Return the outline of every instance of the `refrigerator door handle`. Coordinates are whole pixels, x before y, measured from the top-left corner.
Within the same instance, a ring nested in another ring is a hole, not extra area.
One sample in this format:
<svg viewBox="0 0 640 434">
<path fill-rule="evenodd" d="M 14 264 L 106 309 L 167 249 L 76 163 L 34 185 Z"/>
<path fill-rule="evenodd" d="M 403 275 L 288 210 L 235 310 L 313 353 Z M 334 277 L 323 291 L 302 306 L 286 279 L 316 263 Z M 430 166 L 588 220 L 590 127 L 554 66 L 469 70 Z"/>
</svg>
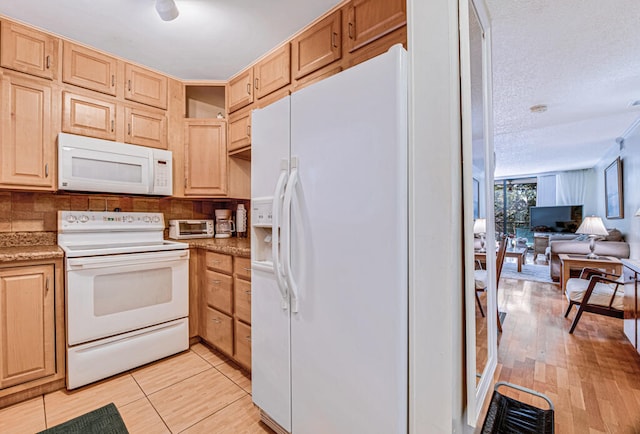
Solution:
<svg viewBox="0 0 640 434">
<path fill-rule="evenodd" d="M 282 301 L 281 305 L 282 309 L 287 309 L 288 305 L 288 293 L 282 270 L 282 265 L 280 262 L 280 223 L 284 192 L 288 174 L 285 166 L 281 172 L 275 188 L 272 205 L 272 246 L 273 268 L 277 284 L 281 294 Z"/>
<path fill-rule="evenodd" d="M 283 261 L 285 269 L 285 275 L 288 287 L 289 287 L 291 296 L 290 302 L 291 312 L 296 314 L 298 311 L 298 289 L 292 272 L 291 263 L 291 215 L 292 201 L 296 186 L 298 182 L 298 169 L 294 165 L 292 159 L 292 170 L 285 190 L 284 201 L 283 230 L 286 235 L 286 244 L 283 251 Z"/>
</svg>

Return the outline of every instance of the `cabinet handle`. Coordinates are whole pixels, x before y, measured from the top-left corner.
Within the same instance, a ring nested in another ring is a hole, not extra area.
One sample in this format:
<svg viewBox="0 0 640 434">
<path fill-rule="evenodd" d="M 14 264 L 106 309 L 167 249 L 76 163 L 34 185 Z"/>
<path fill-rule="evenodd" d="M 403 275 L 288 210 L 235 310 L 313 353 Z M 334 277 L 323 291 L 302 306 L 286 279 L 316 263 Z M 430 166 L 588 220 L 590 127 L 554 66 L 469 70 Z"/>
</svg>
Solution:
<svg viewBox="0 0 640 434">
<path fill-rule="evenodd" d="M 111 120 L 111 132 L 114 132 L 115 124 L 114 120 Z"/>
<path fill-rule="evenodd" d="M 251 126 L 249 125 L 247 125 L 247 136 L 250 136 L 251 134 Z"/>
<path fill-rule="evenodd" d="M 250 342 L 251 342 L 251 336 L 246 336 L 245 339 Z"/>
<path fill-rule="evenodd" d="M 211 260 L 212 263 L 217 264 L 221 263 L 221 260 Z"/>
<path fill-rule="evenodd" d="M 255 78 L 255 89 L 258 89 L 259 87 L 259 79 L 257 78 Z"/>
<path fill-rule="evenodd" d="M 221 320 L 218 318 L 213 318 L 212 321 L 217 324 L 221 323 Z"/>
<path fill-rule="evenodd" d="M 336 32 L 333 32 L 332 35 L 332 43 L 333 47 L 337 48 L 338 47 L 337 42 L 337 36 L 338 36 Z"/>
<path fill-rule="evenodd" d="M 250 295 L 251 295 L 251 291 L 250 290 L 246 290 L 245 293 L 245 294 Z"/>
<path fill-rule="evenodd" d="M 129 121 L 128 126 L 127 134 L 130 136 L 131 134 L 131 124 Z"/>
<path fill-rule="evenodd" d="M 251 84 L 249 83 L 247 83 L 247 92 L 250 96 L 251 94 Z"/>
<path fill-rule="evenodd" d="M 212 283 L 217 285 L 221 283 L 221 281 L 219 280 L 213 280 Z"/>
<path fill-rule="evenodd" d="M 187 179 L 185 176 L 184 181 L 184 187 L 186 190 L 187 186 Z"/>
<path fill-rule="evenodd" d="M 115 74 L 112 74 L 111 83 L 112 88 L 114 85 L 115 87 Z"/>
<path fill-rule="evenodd" d="M 50 63 L 51 65 L 50 59 L 51 59 L 50 55 L 47 55 L 46 58 L 46 69 L 50 69 Z"/>
<path fill-rule="evenodd" d="M 128 91 L 131 91 L 131 81 L 129 78 L 128 83 Z"/>
<path fill-rule="evenodd" d="M 348 35 L 350 39 L 354 39 L 353 34 L 353 28 L 354 26 L 352 22 L 349 22 L 348 25 Z"/>
<path fill-rule="evenodd" d="M 49 290 L 49 280 L 50 280 L 48 276 L 47 275 L 45 282 L 45 291 L 48 292 Z"/>
<path fill-rule="evenodd" d="M 251 270 L 251 268 L 249 267 L 243 267 L 244 270 L 250 272 Z"/>
<path fill-rule="evenodd" d="M 47 178 L 49 175 L 48 163 L 46 163 L 45 166 L 45 177 Z"/>
</svg>

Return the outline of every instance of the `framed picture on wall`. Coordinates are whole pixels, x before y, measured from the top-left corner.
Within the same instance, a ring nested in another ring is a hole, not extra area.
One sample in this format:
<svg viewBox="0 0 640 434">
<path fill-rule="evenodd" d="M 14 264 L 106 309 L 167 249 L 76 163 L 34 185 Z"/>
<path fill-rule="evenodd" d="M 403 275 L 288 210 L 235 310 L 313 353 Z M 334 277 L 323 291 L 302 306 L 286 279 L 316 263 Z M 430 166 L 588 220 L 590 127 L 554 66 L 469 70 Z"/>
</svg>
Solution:
<svg viewBox="0 0 640 434">
<path fill-rule="evenodd" d="M 473 216 L 474 220 L 478 218 L 479 218 L 479 182 L 477 179 L 473 178 Z"/>
<path fill-rule="evenodd" d="M 605 188 L 606 219 L 620 219 L 624 218 L 623 193 L 622 170 L 622 163 L 620 157 L 618 157 L 604 170 Z"/>
</svg>

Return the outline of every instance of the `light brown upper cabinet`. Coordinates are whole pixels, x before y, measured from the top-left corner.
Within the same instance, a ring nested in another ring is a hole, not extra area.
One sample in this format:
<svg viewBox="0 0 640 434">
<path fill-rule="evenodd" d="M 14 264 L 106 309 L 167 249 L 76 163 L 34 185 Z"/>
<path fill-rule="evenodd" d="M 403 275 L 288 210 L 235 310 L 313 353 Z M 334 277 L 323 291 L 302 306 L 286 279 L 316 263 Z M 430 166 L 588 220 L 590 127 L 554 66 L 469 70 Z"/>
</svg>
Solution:
<svg viewBox="0 0 640 434">
<path fill-rule="evenodd" d="M 350 53 L 365 45 L 381 37 L 406 24 L 406 0 L 353 0 L 348 8 L 346 30 L 347 34 L 346 43 L 346 48 Z"/>
<path fill-rule="evenodd" d="M 185 153 L 185 195 L 210 196 L 223 196 L 227 194 L 227 169 L 226 122 L 215 119 L 186 119 L 185 124 L 184 139 Z"/>
<path fill-rule="evenodd" d="M 1 43 L 0 56 L 0 66 L 33 75 L 49 79 L 56 79 L 58 63 L 57 56 L 59 39 L 38 31 L 7 21 L 2 21 L 0 39 Z"/>
<path fill-rule="evenodd" d="M 108 140 L 116 140 L 116 106 L 115 102 L 77 94 L 65 91 L 63 94 L 63 114 L 62 131 L 64 132 L 98 138 Z"/>
<path fill-rule="evenodd" d="M 231 153 L 234 151 L 245 148 L 251 145 L 251 112 L 248 108 L 234 113 L 229 116 L 228 139 L 228 152 Z"/>
<path fill-rule="evenodd" d="M 0 389 L 55 374 L 56 366 L 54 283 L 54 267 L 49 265 L 0 269 L 0 341 Z"/>
<path fill-rule="evenodd" d="M 0 172 L 0 184 L 9 188 L 27 188 L 41 190 L 55 190 L 55 136 L 52 136 L 52 89 L 48 82 L 20 77 L 13 77 L 5 73 L 2 79 L 2 90 L 0 111 L 1 121 Z"/>
<path fill-rule="evenodd" d="M 129 100 L 138 102 L 163 109 L 167 109 L 167 89 L 168 81 L 167 77 L 144 68 L 127 63 L 125 66 L 125 98 Z"/>
<path fill-rule="evenodd" d="M 233 112 L 254 102 L 253 90 L 254 84 L 254 80 L 253 68 L 249 68 L 229 81 L 228 88 L 226 93 L 227 97 L 227 105 L 229 113 Z"/>
<path fill-rule="evenodd" d="M 137 108 L 126 107 L 125 109 L 126 129 L 125 142 L 133 144 L 163 149 L 167 149 L 167 118 L 165 114 Z"/>
<path fill-rule="evenodd" d="M 331 63 L 341 58 L 341 11 L 339 10 L 320 21 L 293 39 L 292 44 L 292 66 L 294 78 L 298 79 Z"/>
<path fill-rule="evenodd" d="M 290 64 L 291 64 L 291 53 L 290 44 L 286 43 L 254 66 L 254 85 L 257 98 L 261 98 L 287 85 L 291 82 Z"/>
<path fill-rule="evenodd" d="M 62 80 L 67 83 L 115 96 L 117 79 L 116 75 L 117 67 L 117 62 L 115 58 L 106 55 L 90 49 L 65 41 L 63 43 L 63 61 Z"/>
</svg>

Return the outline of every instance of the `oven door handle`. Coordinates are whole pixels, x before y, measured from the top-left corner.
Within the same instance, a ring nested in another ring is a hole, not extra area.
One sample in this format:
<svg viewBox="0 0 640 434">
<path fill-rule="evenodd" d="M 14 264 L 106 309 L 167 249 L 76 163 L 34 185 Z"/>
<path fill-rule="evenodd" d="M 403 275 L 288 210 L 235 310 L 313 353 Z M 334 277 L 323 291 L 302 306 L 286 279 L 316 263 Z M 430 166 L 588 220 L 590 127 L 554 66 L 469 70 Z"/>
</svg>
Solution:
<svg viewBox="0 0 640 434">
<path fill-rule="evenodd" d="M 189 258 L 189 250 L 178 250 L 180 251 L 159 252 L 140 254 L 132 254 L 108 256 L 101 256 L 82 258 L 75 258 L 67 259 L 67 270 L 82 269 L 91 269 L 112 267 L 133 266 L 140 264 L 167 262 L 179 260 L 185 260 Z"/>
</svg>

